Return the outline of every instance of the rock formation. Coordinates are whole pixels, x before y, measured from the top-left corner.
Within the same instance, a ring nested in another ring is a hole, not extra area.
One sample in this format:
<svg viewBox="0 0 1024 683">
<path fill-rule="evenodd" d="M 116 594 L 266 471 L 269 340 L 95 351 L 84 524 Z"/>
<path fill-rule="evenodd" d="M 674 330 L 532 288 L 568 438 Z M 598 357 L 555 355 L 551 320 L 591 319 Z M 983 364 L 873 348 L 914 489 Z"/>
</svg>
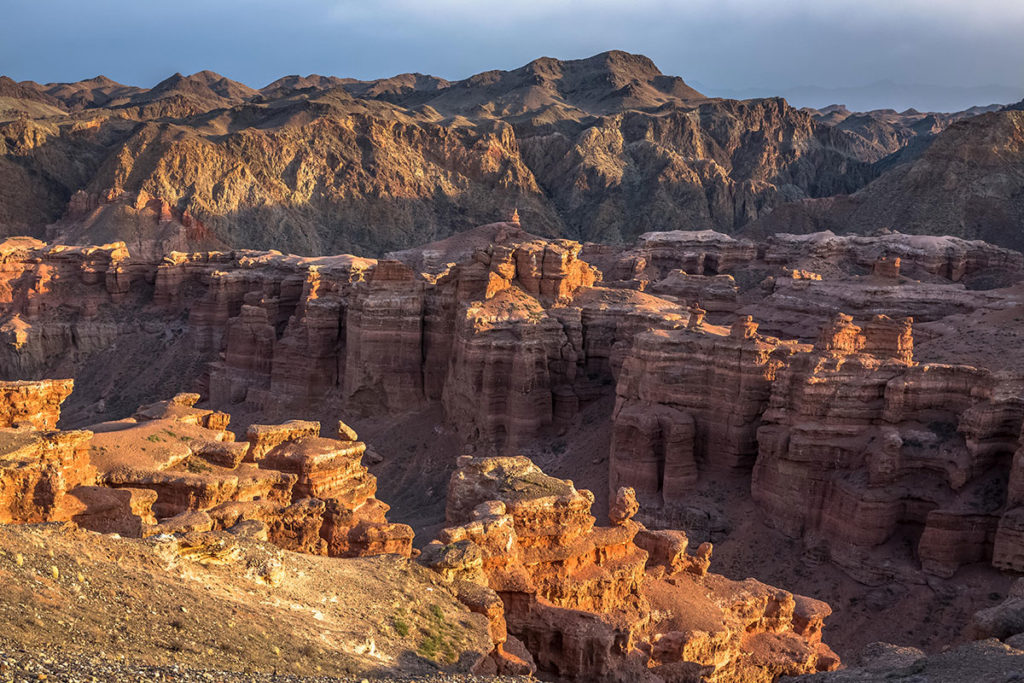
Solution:
<svg viewBox="0 0 1024 683">
<path fill-rule="evenodd" d="M 229 414 L 194 408 L 199 394 L 180 394 L 172 399 L 140 408 L 132 418 L 92 425 L 89 430 L 67 432 L 33 428 L 2 429 L 5 452 L 0 467 L 0 522 L 73 521 L 90 530 L 140 537 L 163 533 L 228 529 L 252 520 L 262 525 L 269 540 L 282 547 L 301 552 L 349 557 L 390 553 L 410 556 L 413 533 L 408 526 L 386 522 L 387 505 L 375 499 L 376 481 L 360 462 L 366 446 L 345 426 L 337 439 L 321 438 L 319 422 L 250 427 L 247 442 L 236 443 L 228 430 Z M 19 401 L 29 382 L 0 383 L 3 399 Z M 43 388 L 70 389 L 70 382 L 37 383 Z M 57 412 L 62 395 L 50 409 Z"/>
<path fill-rule="evenodd" d="M 639 334 L 622 367 L 617 387 L 610 461 L 610 489 L 631 485 L 644 498 L 656 497 L 662 503 L 681 499 L 696 483 L 699 465 L 708 470 L 750 467 L 757 454 L 757 426 L 765 409 L 777 372 L 790 361 L 790 357 L 804 348 L 801 344 L 762 337 L 756 333 L 757 325 L 744 316 L 729 329 L 707 325 L 697 328 Z"/>
<path fill-rule="evenodd" d="M 770 681 L 780 676 L 836 668 L 839 660 L 821 640 L 821 625 L 830 610 L 824 603 L 788 593 L 750 579 L 740 583 L 707 573 L 711 545 L 702 546 L 695 556 L 688 553 L 685 533 L 648 530 L 631 519 L 638 508 L 632 489 L 620 488 L 609 527 L 596 527 L 590 512 L 593 494 L 577 490 L 571 482 L 547 476 L 525 457 L 481 458 L 462 457 L 450 483 L 447 505 L 448 528 L 424 550 L 423 561 L 457 584 L 476 586 L 463 589 L 491 617 L 499 668 L 509 660 L 506 650 L 517 651 L 524 645 L 540 670 L 571 680 Z M 480 598 L 481 591 L 501 598 Z"/>
<path fill-rule="evenodd" d="M 4 411 L 0 416 L 0 428 L 12 428 L 27 427 L 37 430 L 54 430 L 60 417 L 60 405 L 66 399 L 73 389 L 73 379 L 55 380 L 5 382 L 0 385 L 0 410 Z"/>
<path fill-rule="evenodd" d="M 465 244 L 447 241 L 379 260 L 342 256 L 309 258 L 254 251 L 171 253 L 160 259 L 131 256 L 124 244 L 72 248 L 23 239 L 5 241 L 0 282 L 0 369 L 9 377 L 75 376 L 81 380 L 65 406 L 65 424 L 82 427 L 135 415 L 122 431 L 149 452 L 151 422 L 172 419 L 156 409 L 146 420 L 131 411 L 158 386 L 199 393 L 214 423 L 190 425 L 204 444 L 128 473 L 100 466 L 100 485 L 82 492 L 73 512 L 82 523 L 140 536 L 148 529 L 223 527 L 245 519 L 260 520 L 284 547 L 324 553 L 409 552 L 408 532 L 389 527 L 358 462 L 354 434 L 321 442 L 315 425 L 294 418 L 336 419 L 337 414 L 398 417 L 435 409 L 468 451 L 483 456 L 535 451 L 587 430 L 594 420 L 610 420 L 608 465 L 601 464 L 605 446 L 584 456 L 596 466 L 599 509 L 625 485 L 635 490 L 648 526 L 685 527 L 696 496 L 721 481 L 747 481 L 767 524 L 803 543 L 807 557 L 832 560 L 862 582 L 876 583 L 895 576 L 949 575 L 965 564 L 983 563 L 1014 571 L 1021 566 L 1024 519 L 1020 486 L 1023 360 L 1012 337 L 1024 257 L 1008 250 L 953 238 L 776 235 L 761 245 L 712 232 L 650 234 L 629 250 L 538 238 L 511 224 L 496 224 L 467 235 Z M 664 561 L 677 540 L 638 534 L 634 544 Z M 254 426 L 244 444 L 223 440 L 227 412 Z M 728 527 L 728 511 L 713 511 Z"/>
</svg>

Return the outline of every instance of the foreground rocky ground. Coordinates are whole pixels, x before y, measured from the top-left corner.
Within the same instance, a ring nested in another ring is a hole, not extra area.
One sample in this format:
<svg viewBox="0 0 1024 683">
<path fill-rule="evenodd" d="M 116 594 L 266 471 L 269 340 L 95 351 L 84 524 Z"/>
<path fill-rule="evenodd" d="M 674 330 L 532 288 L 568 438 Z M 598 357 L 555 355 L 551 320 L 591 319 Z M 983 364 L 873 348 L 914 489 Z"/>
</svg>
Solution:
<svg viewBox="0 0 1024 683">
<path fill-rule="evenodd" d="M 259 682 L 304 683 L 368 683 L 370 679 L 360 676 L 334 676 L 270 673 L 249 671 L 245 672 L 227 671 L 220 669 L 199 669 L 173 665 L 158 666 L 142 665 L 125 661 L 113 661 L 96 657 L 70 655 L 64 652 L 47 654 L 34 650 L 0 651 L 0 675 L 2 680 L 23 683 L 42 681 L 58 681 L 66 683 L 97 683 L 101 681 L 122 681 L 138 683 L 160 680 L 192 682 L 224 681 L 232 683 L 251 681 Z M 431 674 L 389 675 L 387 681 L 416 681 L 427 683 L 512 683 L 534 679 L 526 677 L 502 676 L 477 676 L 470 674 L 435 673 Z"/>
<path fill-rule="evenodd" d="M 395 556 L 342 561 L 286 552 L 265 543 L 224 534 L 205 543 L 202 553 L 185 538 L 159 537 L 147 542 L 118 538 L 63 525 L 23 526 L 0 526 L 0 565 L 5 587 L 0 594 L 1 644 L 5 651 L 47 652 L 54 665 L 70 654 L 73 661 L 197 670 L 275 673 L 301 675 L 372 675 L 383 670 L 423 675 L 445 667 L 458 671 L 461 666 L 434 652 L 418 652 L 423 641 L 439 633 L 464 657 L 463 672 L 491 648 L 484 619 L 467 611 L 433 573 Z M 406 624 L 399 633 L 394 624 Z"/>
<path fill-rule="evenodd" d="M 421 552 L 412 550 L 409 528 L 386 522 L 387 507 L 374 497 L 375 480 L 360 463 L 365 447 L 348 425 L 338 423 L 338 439 L 319 437 L 319 422 L 250 425 L 245 442 L 234 442 L 226 413 L 194 408 L 194 394 L 142 407 L 132 418 L 69 432 L 52 429 L 69 382 L 0 382 L 0 394 L 19 399 L 2 404 L 7 427 L 0 432 L 0 576 L 7 587 L 0 595 L 1 644 L 30 650 L 112 655 L 134 664 L 304 674 L 410 675 L 440 669 L 455 673 L 548 675 L 571 680 L 769 681 L 781 675 L 834 669 L 840 659 L 820 640 L 827 604 L 748 579 L 739 583 L 709 572 L 712 544 L 691 550 L 684 532 L 648 530 L 631 519 L 640 510 L 632 488 L 619 489 L 605 528 L 590 515 L 594 495 L 544 473 L 525 457 L 461 457 L 447 491 L 446 526 Z"/>
</svg>

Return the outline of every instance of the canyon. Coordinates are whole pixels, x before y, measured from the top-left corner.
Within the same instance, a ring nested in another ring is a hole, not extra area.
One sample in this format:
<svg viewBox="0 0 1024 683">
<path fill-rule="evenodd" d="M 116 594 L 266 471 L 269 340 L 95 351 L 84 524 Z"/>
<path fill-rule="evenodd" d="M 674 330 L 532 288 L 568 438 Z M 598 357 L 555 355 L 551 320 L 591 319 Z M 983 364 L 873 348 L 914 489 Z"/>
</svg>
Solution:
<svg viewBox="0 0 1024 683">
<path fill-rule="evenodd" d="M 1012 578 L 1024 571 L 1024 355 L 1024 254 L 980 241 L 884 232 L 875 235 L 777 234 L 755 241 L 710 230 L 647 232 L 628 247 L 540 237 L 517 215 L 437 242 L 374 257 L 308 256 L 253 250 L 134 252 L 128 244 L 67 245 L 18 236 L 0 243 L 0 365 L 4 455 L 0 462 L 0 521 L 118 534 L 125 543 L 173 543 L 178 557 L 231 568 L 248 550 L 345 562 L 407 563 L 446 597 L 444 624 L 463 619 L 469 631 L 449 632 L 424 608 L 418 657 L 464 671 L 583 680 L 766 680 L 833 669 L 841 662 L 907 667 L 954 643 L 1001 667 L 1021 656 L 1012 615 L 1019 599 Z M 392 667 L 402 657 L 394 611 L 380 628 Z M 861 648 L 879 639 L 918 649 L 900 655 Z"/>
</svg>

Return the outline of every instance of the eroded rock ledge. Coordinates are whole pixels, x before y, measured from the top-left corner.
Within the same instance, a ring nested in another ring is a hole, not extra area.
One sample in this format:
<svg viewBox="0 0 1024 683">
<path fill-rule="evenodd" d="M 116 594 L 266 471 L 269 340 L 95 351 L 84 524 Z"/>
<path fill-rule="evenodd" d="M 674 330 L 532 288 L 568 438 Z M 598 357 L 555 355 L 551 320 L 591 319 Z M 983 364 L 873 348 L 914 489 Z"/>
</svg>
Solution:
<svg viewBox="0 0 1024 683">
<path fill-rule="evenodd" d="M 527 650 L 541 670 L 577 680 L 770 681 L 780 676 L 837 668 L 839 658 L 820 640 L 822 623 L 831 611 L 826 604 L 748 579 L 739 583 L 707 572 L 712 548 L 706 543 L 690 555 L 686 535 L 676 531 L 650 531 L 631 519 L 638 508 L 633 490 L 620 488 L 608 527 L 597 527 L 590 511 L 593 494 L 575 489 L 572 482 L 547 476 L 525 457 L 481 458 L 463 456 L 449 486 L 447 516 L 450 526 L 424 550 L 423 561 L 456 583 L 491 620 L 498 648 L 497 671 L 522 666 L 518 653 Z"/>
<path fill-rule="evenodd" d="M 360 463 L 366 445 L 349 437 L 354 433 L 341 423 L 339 438 L 321 438 L 319 423 L 296 422 L 250 427 L 247 440 L 239 443 L 228 430 L 229 414 L 194 408 L 199 395 L 182 393 L 171 400 L 141 407 L 132 418 L 94 425 L 88 430 L 70 431 L 0 428 L 0 522 L 41 522 L 72 521 L 89 530 L 132 537 L 229 529 L 255 522 L 261 536 L 288 550 L 345 557 L 391 553 L 410 556 L 413 533 L 410 527 L 386 522 L 388 506 L 374 498 L 376 480 Z M 55 386 L 71 388 L 68 382 L 0 383 L 2 396 L 18 396 L 34 383 L 39 392 Z"/>
</svg>

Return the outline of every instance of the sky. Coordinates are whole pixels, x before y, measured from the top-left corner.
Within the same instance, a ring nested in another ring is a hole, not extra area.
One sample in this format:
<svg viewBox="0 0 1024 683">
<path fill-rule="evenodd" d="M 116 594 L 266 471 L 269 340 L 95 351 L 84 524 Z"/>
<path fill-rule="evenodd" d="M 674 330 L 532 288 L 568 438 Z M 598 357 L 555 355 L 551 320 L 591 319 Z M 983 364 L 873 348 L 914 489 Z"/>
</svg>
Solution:
<svg viewBox="0 0 1024 683">
<path fill-rule="evenodd" d="M 19 80 L 73 81 L 101 74 L 128 84 L 149 86 L 176 72 L 189 73 L 209 69 L 258 88 L 283 75 L 315 73 L 368 79 L 415 71 L 457 80 L 487 69 L 513 69 L 541 56 L 579 58 L 614 48 L 648 55 L 666 73 L 680 76 L 709 95 L 746 96 L 807 92 L 807 86 L 833 89 L 826 98 L 882 81 L 960 89 L 993 86 L 1024 95 L 1024 0 L 505 0 L 174 0 L 0 0 L 0 73 Z"/>
</svg>

